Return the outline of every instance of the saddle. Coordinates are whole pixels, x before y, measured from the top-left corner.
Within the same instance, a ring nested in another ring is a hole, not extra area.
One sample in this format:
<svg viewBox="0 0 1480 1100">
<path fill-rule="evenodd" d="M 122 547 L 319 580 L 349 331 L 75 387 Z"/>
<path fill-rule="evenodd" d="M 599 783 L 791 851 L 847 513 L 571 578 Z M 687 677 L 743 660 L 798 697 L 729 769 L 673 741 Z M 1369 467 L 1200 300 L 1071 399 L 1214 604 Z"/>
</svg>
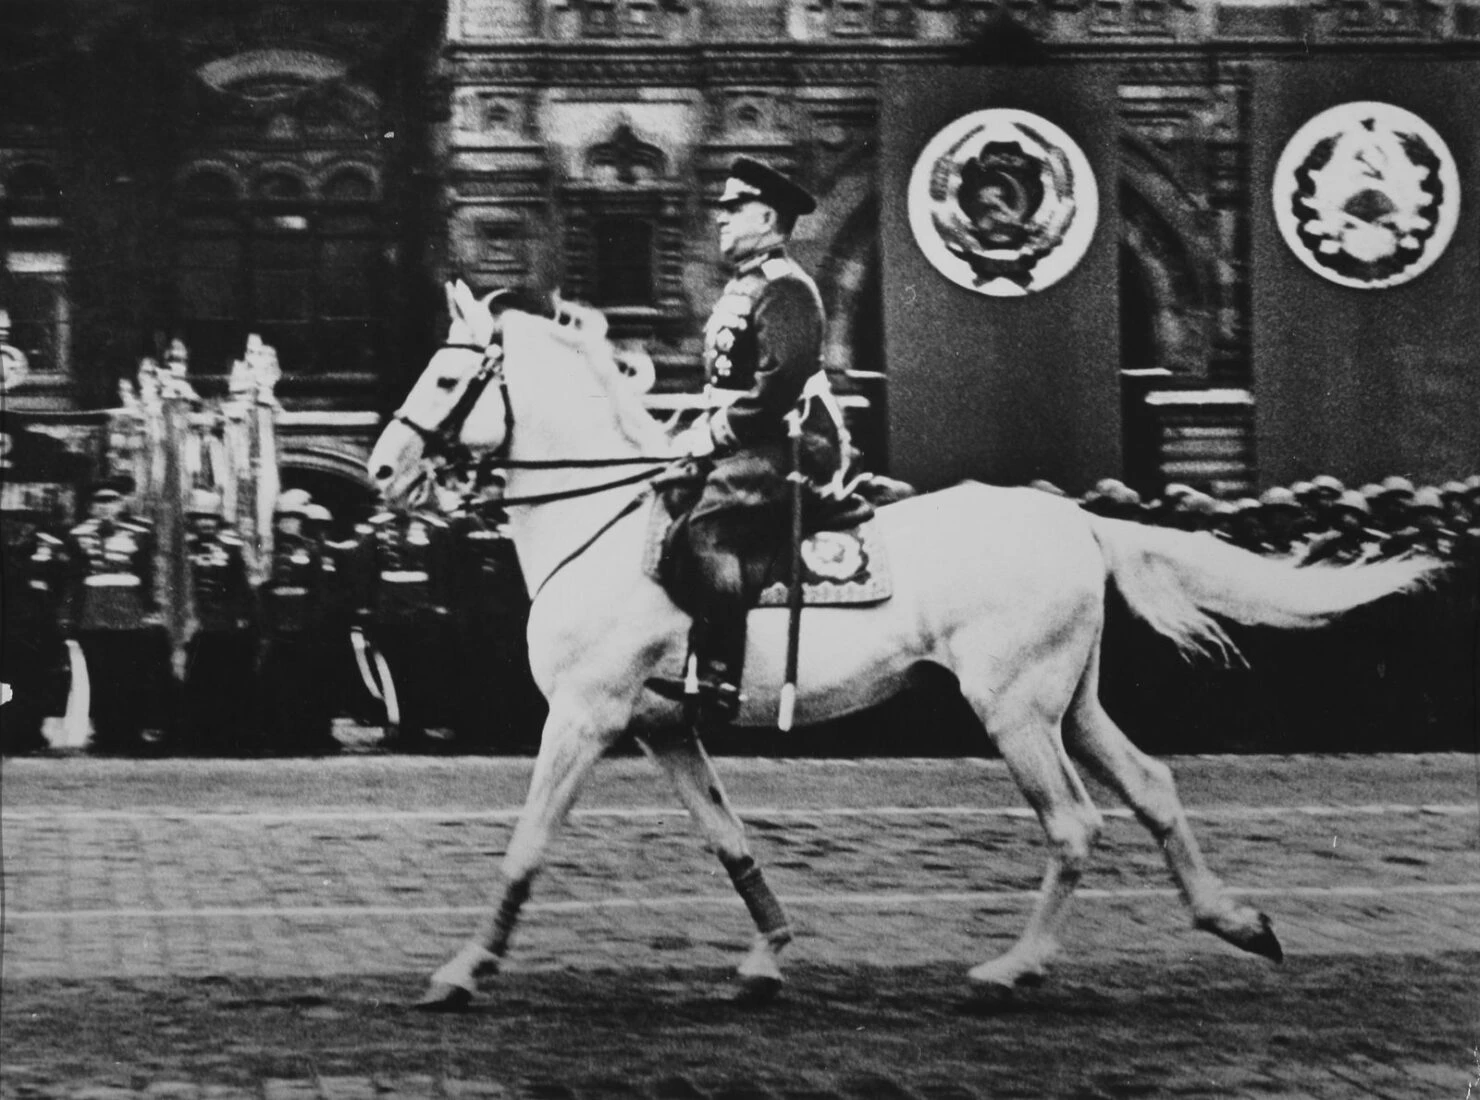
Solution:
<svg viewBox="0 0 1480 1100">
<path fill-rule="evenodd" d="M 860 493 L 837 497 L 810 487 L 804 503 L 804 537 L 800 554 L 803 571 L 803 601 L 805 606 L 865 606 L 883 602 L 892 596 L 892 580 L 885 549 L 873 519 L 874 502 Z M 692 500 L 687 483 L 676 480 L 655 485 L 662 505 L 651 510 L 643 571 L 666 589 L 680 607 L 693 614 L 697 595 L 688 561 L 684 527 Z M 790 588 L 791 556 L 787 534 L 783 529 L 764 548 L 743 560 L 748 591 L 760 593 L 753 606 L 786 607 Z"/>
</svg>

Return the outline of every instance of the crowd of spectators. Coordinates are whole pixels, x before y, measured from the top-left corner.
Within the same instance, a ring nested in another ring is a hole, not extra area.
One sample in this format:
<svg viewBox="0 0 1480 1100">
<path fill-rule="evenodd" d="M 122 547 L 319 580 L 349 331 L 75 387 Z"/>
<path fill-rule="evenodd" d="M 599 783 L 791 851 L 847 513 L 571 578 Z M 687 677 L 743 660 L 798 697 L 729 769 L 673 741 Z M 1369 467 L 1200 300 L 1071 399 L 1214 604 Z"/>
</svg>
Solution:
<svg viewBox="0 0 1480 1100">
<path fill-rule="evenodd" d="M 1208 532 L 1235 545 L 1261 553 L 1291 557 L 1301 564 L 1370 562 L 1416 552 L 1449 560 L 1474 560 L 1480 556 L 1480 475 L 1435 486 L 1417 486 L 1407 477 L 1394 476 L 1353 489 L 1328 474 L 1267 490 L 1256 498 L 1219 499 L 1185 484 L 1170 483 L 1159 497 L 1147 500 L 1120 480 L 1104 479 L 1080 501 L 1084 508 L 1097 514 L 1187 530 Z M 1058 493 L 1053 485 L 1038 481 L 1035 487 Z"/>
</svg>

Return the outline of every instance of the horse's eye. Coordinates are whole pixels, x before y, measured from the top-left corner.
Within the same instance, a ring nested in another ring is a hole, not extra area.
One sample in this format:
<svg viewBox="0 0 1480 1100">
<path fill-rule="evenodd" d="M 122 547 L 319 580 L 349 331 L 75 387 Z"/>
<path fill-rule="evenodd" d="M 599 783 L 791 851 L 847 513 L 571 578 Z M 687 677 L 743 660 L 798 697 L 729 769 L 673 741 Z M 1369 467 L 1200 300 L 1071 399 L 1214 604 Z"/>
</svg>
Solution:
<svg viewBox="0 0 1480 1100">
<path fill-rule="evenodd" d="M 438 378 L 436 384 L 438 388 L 444 391 L 450 391 L 456 388 L 459 378 L 449 376 Z"/>
</svg>

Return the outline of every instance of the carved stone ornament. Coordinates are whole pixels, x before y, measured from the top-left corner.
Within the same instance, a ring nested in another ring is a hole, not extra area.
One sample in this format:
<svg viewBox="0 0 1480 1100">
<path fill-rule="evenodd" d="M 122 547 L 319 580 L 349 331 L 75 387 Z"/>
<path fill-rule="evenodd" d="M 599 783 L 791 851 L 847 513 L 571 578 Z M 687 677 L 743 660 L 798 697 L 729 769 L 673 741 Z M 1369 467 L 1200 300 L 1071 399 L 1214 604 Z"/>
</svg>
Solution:
<svg viewBox="0 0 1480 1100">
<path fill-rule="evenodd" d="M 991 296 L 1019 296 L 1044 289 L 1066 276 L 1086 254 L 1099 217 L 1096 180 L 1085 153 L 1062 129 L 1038 115 L 1016 109 L 992 108 L 967 114 L 946 126 L 928 142 L 916 163 L 908 188 L 908 215 L 917 244 L 936 269 L 960 287 Z"/>
<path fill-rule="evenodd" d="M 1279 158 L 1273 181 L 1273 206 L 1281 235 L 1296 257 L 1317 275 L 1344 286 L 1370 290 L 1404 284 L 1428 269 L 1442 255 L 1454 232 L 1459 216 L 1460 190 L 1456 163 L 1442 138 L 1418 115 L 1390 104 L 1363 101 L 1342 104 L 1317 114 L 1295 133 Z"/>
</svg>

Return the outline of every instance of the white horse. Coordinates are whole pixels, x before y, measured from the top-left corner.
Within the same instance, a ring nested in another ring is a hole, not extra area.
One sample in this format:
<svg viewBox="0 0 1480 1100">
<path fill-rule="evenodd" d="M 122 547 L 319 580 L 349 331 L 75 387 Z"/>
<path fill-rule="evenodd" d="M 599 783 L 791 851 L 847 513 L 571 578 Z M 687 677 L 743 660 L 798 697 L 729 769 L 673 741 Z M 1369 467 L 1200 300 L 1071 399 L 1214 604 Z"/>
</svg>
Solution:
<svg viewBox="0 0 1480 1100">
<path fill-rule="evenodd" d="M 1337 568 L 1298 568 L 1223 544 L 1213 537 L 1100 518 L 1047 493 L 969 483 L 881 508 L 877 515 L 896 583 L 892 598 L 876 607 L 805 610 L 795 715 L 803 725 L 858 711 L 903 689 L 914 666 L 929 662 L 950 670 L 1048 834 L 1050 855 L 1038 900 L 1019 939 L 1006 953 L 971 969 L 967 977 L 980 988 L 1004 990 L 1041 981 L 1066 909 L 1103 821 L 1070 760 L 1078 760 L 1126 802 L 1159 843 L 1196 927 L 1278 962 L 1283 953 L 1267 916 L 1234 900 L 1201 855 L 1167 766 L 1139 751 L 1106 714 L 1096 692 L 1107 580 L 1112 579 L 1134 612 L 1187 653 L 1237 659 L 1234 645 L 1211 613 L 1242 623 L 1296 628 L 1319 625 L 1340 612 L 1421 583 L 1435 564 L 1406 560 Z M 545 853 L 598 759 L 630 730 L 663 770 L 726 867 L 759 932 L 738 973 L 748 995 L 772 994 L 781 984 L 778 954 L 791 938 L 785 914 L 754 861 L 741 823 L 696 735 L 684 728 L 682 708 L 644 688 L 650 676 L 682 677 L 690 621 L 642 568 L 652 503 L 627 467 L 599 463 L 674 454 L 675 446 L 615 364 L 600 313 L 565 304 L 556 322 L 509 310 L 498 316 L 460 282 L 447 288 L 452 330 L 374 449 L 368 468 L 390 502 L 405 500 L 426 478 L 429 455 L 493 456 L 507 466 L 506 499 L 511 533 L 533 601 L 527 633 L 532 672 L 550 705 L 528 795 L 501 866 L 488 923 L 433 974 L 422 1008 L 461 1009 L 498 966 Z M 751 612 L 740 725 L 767 726 L 777 712 L 787 629 L 785 609 Z"/>
</svg>

